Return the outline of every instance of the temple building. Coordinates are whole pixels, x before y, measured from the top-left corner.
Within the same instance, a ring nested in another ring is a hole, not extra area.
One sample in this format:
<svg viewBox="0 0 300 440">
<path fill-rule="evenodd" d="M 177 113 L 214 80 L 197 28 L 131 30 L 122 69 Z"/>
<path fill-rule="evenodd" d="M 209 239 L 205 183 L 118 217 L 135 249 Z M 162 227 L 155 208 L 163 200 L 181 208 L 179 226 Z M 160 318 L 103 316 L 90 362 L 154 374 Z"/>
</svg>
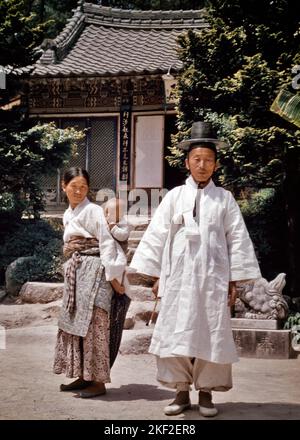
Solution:
<svg viewBox="0 0 300 440">
<path fill-rule="evenodd" d="M 90 172 L 92 191 L 108 188 L 118 192 L 122 186 L 131 189 L 171 188 L 178 184 L 178 173 L 169 166 L 164 158 L 169 152 L 171 134 L 176 132 L 176 111 L 170 90 L 182 65 L 177 54 L 177 36 L 189 29 L 201 29 L 207 27 L 203 10 L 173 11 L 150 11 L 114 9 L 80 1 L 76 10 L 61 33 L 53 40 L 45 40 L 40 48 L 41 56 L 34 65 L 28 81 L 28 105 L 30 117 L 38 121 L 55 121 L 59 127 L 75 126 L 81 129 L 87 129 L 85 141 L 79 145 L 77 157 L 71 160 L 70 166 L 82 166 Z M 43 185 L 47 193 L 47 205 L 59 206 L 62 202 L 58 177 L 44 179 Z"/>
</svg>

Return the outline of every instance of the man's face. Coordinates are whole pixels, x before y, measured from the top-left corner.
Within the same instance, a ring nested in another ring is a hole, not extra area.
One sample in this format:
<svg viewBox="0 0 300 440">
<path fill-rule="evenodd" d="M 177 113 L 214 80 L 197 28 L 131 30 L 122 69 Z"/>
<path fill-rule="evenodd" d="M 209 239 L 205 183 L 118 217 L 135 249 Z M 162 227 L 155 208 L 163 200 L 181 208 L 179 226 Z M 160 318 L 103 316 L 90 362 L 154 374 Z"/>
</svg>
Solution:
<svg viewBox="0 0 300 440">
<path fill-rule="evenodd" d="M 203 147 L 197 147 L 192 149 L 187 158 L 185 162 L 186 168 L 190 171 L 192 176 L 197 183 L 201 183 L 208 182 L 214 172 L 217 168 L 215 153 L 211 149 Z"/>
</svg>

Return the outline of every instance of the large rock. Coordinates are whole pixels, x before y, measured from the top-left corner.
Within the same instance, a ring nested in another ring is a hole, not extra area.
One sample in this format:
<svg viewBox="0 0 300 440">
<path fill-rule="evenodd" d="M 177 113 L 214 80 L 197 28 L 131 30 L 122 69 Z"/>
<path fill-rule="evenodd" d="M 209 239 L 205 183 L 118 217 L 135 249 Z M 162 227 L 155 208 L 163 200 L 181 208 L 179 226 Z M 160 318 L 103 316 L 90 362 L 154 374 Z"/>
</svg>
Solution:
<svg viewBox="0 0 300 440">
<path fill-rule="evenodd" d="M 153 331 L 153 327 L 146 327 L 145 329 L 133 330 L 124 330 L 122 335 L 122 339 L 120 347 L 120 352 L 122 355 L 129 354 L 143 354 L 148 353 L 148 351 Z"/>
<path fill-rule="evenodd" d="M 16 268 L 19 264 L 22 265 L 28 261 L 32 259 L 32 257 L 28 256 L 26 257 L 22 257 L 18 258 L 11 263 L 7 268 L 5 274 L 5 289 L 8 294 L 12 295 L 17 296 L 23 284 L 23 282 L 21 282 L 15 279 L 15 276 Z"/>
<path fill-rule="evenodd" d="M 124 327 L 124 329 L 130 329 L 139 327 L 143 329 L 148 322 L 152 315 L 152 322 L 155 323 L 158 315 L 159 305 L 158 303 L 156 307 L 154 312 L 155 301 L 132 301 L 126 316 Z"/>
<path fill-rule="evenodd" d="M 64 283 L 52 283 L 30 282 L 26 282 L 22 287 L 19 296 L 19 301 L 22 303 L 41 303 L 43 304 L 52 302 L 62 298 L 63 294 L 63 289 Z"/>
</svg>

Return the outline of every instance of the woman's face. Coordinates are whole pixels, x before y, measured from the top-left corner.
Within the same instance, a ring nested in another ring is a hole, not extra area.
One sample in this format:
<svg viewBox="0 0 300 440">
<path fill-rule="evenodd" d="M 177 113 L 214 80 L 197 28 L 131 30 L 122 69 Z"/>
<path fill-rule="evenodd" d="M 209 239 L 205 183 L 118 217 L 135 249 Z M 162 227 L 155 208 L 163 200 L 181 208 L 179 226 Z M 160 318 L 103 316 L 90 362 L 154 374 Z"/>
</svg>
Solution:
<svg viewBox="0 0 300 440">
<path fill-rule="evenodd" d="M 81 176 L 76 176 L 78 177 L 74 177 L 66 186 L 63 182 L 62 186 L 63 190 L 66 194 L 67 197 L 70 204 L 73 209 L 78 205 L 84 200 L 88 193 L 89 189 L 87 182 L 85 178 Z"/>
</svg>

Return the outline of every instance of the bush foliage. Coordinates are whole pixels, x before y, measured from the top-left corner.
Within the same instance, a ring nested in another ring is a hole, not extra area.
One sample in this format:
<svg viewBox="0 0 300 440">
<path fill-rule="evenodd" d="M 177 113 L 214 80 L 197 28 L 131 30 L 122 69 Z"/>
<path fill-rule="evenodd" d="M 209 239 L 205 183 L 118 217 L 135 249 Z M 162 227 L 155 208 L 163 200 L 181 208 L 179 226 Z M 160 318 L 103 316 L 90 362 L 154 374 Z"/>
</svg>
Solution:
<svg viewBox="0 0 300 440">
<path fill-rule="evenodd" d="M 28 281 L 58 281 L 62 280 L 62 273 L 61 269 L 62 261 L 62 230 L 54 229 L 46 220 L 22 220 L 15 229 L 8 234 L 4 243 L 0 248 L 0 274 L 3 283 L 5 270 L 10 263 L 20 257 L 32 257 L 26 260 L 21 264 L 17 265 L 14 276 L 17 281 L 22 283 Z"/>
</svg>

